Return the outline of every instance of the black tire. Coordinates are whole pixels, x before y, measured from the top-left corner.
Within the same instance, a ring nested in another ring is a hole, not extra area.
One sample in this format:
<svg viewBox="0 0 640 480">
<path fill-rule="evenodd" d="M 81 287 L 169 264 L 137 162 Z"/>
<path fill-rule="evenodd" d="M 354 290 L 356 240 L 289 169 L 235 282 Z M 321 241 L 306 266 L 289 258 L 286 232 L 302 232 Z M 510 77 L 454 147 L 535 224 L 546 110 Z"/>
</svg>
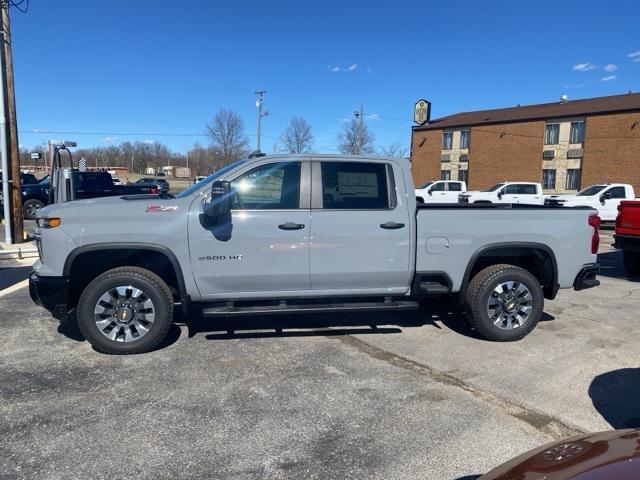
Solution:
<svg viewBox="0 0 640 480">
<path fill-rule="evenodd" d="M 45 207 L 45 203 L 38 199 L 27 199 L 23 204 L 23 208 L 24 218 L 28 220 L 32 220 L 36 219 L 36 213 L 40 210 Z"/>
<path fill-rule="evenodd" d="M 624 250 L 623 253 L 623 262 L 625 270 L 628 274 L 633 275 L 640 275 L 640 252 Z"/>
<path fill-rule="evenodd" d="M 167 284 L 157 275 L 145 269 L 136 267 L 120 267 L 108 271 L 95 278 L 84 290 L 78 302 L 77 309 L 77 316 L 78 326 L 83 335 L 97 351 L 107 354 L 135 354 L 147 352 L 158 346 L 166 337 L 173 321 L 173 297 Z M 107 338 L 98 328 L 95 318 L 94 309 L 103 295 L 119 286 L 125 285 L 133 287 L 142 291 L 152 302 L 155 317 L 152 323 L 148 324 L 148 331 L 140 337 L 130 341 L 118 341 Z"/>
<path fill-rule="evenodd" d="M 465 314 L 470 325 L 483 336 L 489 340 L 502 342 L 520 340 L 530 333 L 536 327 L 542 316 L 544 305 L 544 298 L 542 288 L 539 281 L 528 271 L 516 266 L 505 264 L 497 264 L 485 268 L 476 274 L 469 284 L 465 293 Z M 494 324 L 487 310 L 487 303 L 495 288 L 502 283 L 512 281 L 523 284 L 529 291 L 532 297 L 531 304 L 532 308 L 529 316 L 523 324 L 510 330 L 500 328 Z"/>
</svg>

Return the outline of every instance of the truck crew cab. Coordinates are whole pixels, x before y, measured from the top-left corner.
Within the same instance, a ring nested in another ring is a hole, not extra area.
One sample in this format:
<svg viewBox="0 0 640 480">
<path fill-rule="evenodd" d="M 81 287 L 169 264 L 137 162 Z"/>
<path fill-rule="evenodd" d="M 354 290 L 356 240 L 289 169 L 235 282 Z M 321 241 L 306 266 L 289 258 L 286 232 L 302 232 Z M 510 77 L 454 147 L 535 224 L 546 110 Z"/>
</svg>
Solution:
<svg viewBox="0 0 640 480">
<path fill-rule="evenodd" d="M 531 332 L 542 316 L 544 298 L 553 299 L 559 288 L 583 289 L 598 285 L 596 258 L 599 220 L 593 209 L 500 205 L 416 205 L 409 161 L 401 159 L 320 155 L 258 156 L 231 163 L 173 198 L 151 195 L 138 195 L 74 201 L 50 205 L 38 212 L 36 235 L 40 256 L 30 277 L 30 296 L 60 319 L 75 307 L 80 331 L 100 352 L 124 354 L 145 352 L 155 347 L 168 334 L 175 306 L 188 313 L 189 304 L 200 307 L 205 317 L 301 312 L 305 313 L 365 310 L 402 310 L 419 308 L 419 301 L 435 302 L 443 295 L 457 295 L 472 326 L 489 340 L 516 341 Z"/>
</svg>

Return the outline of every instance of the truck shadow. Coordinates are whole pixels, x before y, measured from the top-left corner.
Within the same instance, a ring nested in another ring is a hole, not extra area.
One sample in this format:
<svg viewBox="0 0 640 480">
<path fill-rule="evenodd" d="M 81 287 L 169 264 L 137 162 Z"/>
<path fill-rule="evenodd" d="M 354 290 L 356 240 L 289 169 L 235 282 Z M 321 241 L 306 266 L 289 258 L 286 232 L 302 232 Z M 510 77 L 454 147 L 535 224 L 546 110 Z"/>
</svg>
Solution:
<svg viewBox="0 0 640 480">
<path fill-rule="evenodd" d="M 618 250 L 609 251 L 598 254 L 598 262 L 601 267 L 598 275 L 613 278 L 635 281 L 640 281 L 640 277 L 628 274 L 625 270 L 623 263 L 622 252 Z"/>
<path fill-rule="evenodd" d="M 332 336 L 362 334 L 395 334 L 402 333 L 404 328 L 429 327 L 451 330 L 461 335 L 476 339 L 483 339 L 466 322 L 464 315 L 453 301 L 442 305 L 424 307 L 419 310 L 404 312 L 325 313 L 280 315 L 268 315 L 210 319 L 202 318 L 199 312 L 192 312 L 184 322 L 188 328 L 189 338 L 201 333 L 206 333 L 205 338 L 212 340 L 223 340 L 253 338 Z M 547 315 L 543 320 L 554 318 Z"/>
<path fill-rule="evenodd" d="M 635 428 L 640 428 L 640 368 L 624 368 L 604 373 L 595 377 L 590 384 L 588 392 L 594 407 L 614 429 Z"/>
</svg>

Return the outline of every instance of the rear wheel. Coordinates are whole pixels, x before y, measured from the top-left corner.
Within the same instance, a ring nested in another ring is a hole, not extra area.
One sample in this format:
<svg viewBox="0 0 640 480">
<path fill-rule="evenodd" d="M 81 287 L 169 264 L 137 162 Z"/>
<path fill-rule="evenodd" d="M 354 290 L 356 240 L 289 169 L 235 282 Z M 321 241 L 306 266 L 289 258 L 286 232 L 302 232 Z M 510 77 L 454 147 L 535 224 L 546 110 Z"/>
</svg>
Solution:
<svg viewBox="0 0 640 480">
<path fill-rule="evenodd" d="M 23 205 L 23 210 L 24 218 L 28 220 L 35 220 L 37 213 L 46 205 L 41 200 L 35 199 L 30 199 L 25 201 Z"/>
<path fill-rule="evenodd" d="M 539 282 L 531 273 L 519 267 L 507 264 L 491 265 L 477 273 L 469 284 L 465 296 L 465 313 L 469 322 L 478 332 L 489 340 L 498 341 L 513 341 L 521 339 L 533 330 L 542 317 L 544 302 L 543 292 Z"/>
<path fill-rule="evenodd" d="M 624 250 L 623 253 L 623 261 L 626 272 L 632 275 L 640 275 L 640 252 Z"/>
<path fill-rule="evenodd" d="M 155 347 L 166 337 L 173 319 L 173 297 L 166 283 L 157 275 L 145 269 L 134 267 L 120 267 L 101 274 L 86 287 L 79 300 L 77 308 L 78 325 L 82 333 L 98 352 L 112 354 L 131 354 L 147 352 Z"/>
</svg>

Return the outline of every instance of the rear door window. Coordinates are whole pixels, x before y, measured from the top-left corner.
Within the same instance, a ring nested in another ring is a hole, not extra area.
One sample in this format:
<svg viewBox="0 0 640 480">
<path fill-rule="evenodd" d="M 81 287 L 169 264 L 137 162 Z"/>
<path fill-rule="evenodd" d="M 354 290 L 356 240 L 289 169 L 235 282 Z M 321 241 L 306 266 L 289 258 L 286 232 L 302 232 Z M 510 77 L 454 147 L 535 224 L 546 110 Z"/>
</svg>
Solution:
<svg viewBox="0 0 640 480">
<path fill-rule="evenodd" d="M 461 190 L 461 183 L 457 182 L 450 182 L 448 185 L 448 191 L 453 191 L 460 192 Z"/>
<path fill-rule="evenodd" d="M 392 173 L 385 163 L 339 162 L 322 162 L 321 167 L 322 177 L 323 209 L 389 209 L 391 204 L 389 194 L 390 190 L 389 185 L 390 179 L 387 172 Z"/>
</svg>

